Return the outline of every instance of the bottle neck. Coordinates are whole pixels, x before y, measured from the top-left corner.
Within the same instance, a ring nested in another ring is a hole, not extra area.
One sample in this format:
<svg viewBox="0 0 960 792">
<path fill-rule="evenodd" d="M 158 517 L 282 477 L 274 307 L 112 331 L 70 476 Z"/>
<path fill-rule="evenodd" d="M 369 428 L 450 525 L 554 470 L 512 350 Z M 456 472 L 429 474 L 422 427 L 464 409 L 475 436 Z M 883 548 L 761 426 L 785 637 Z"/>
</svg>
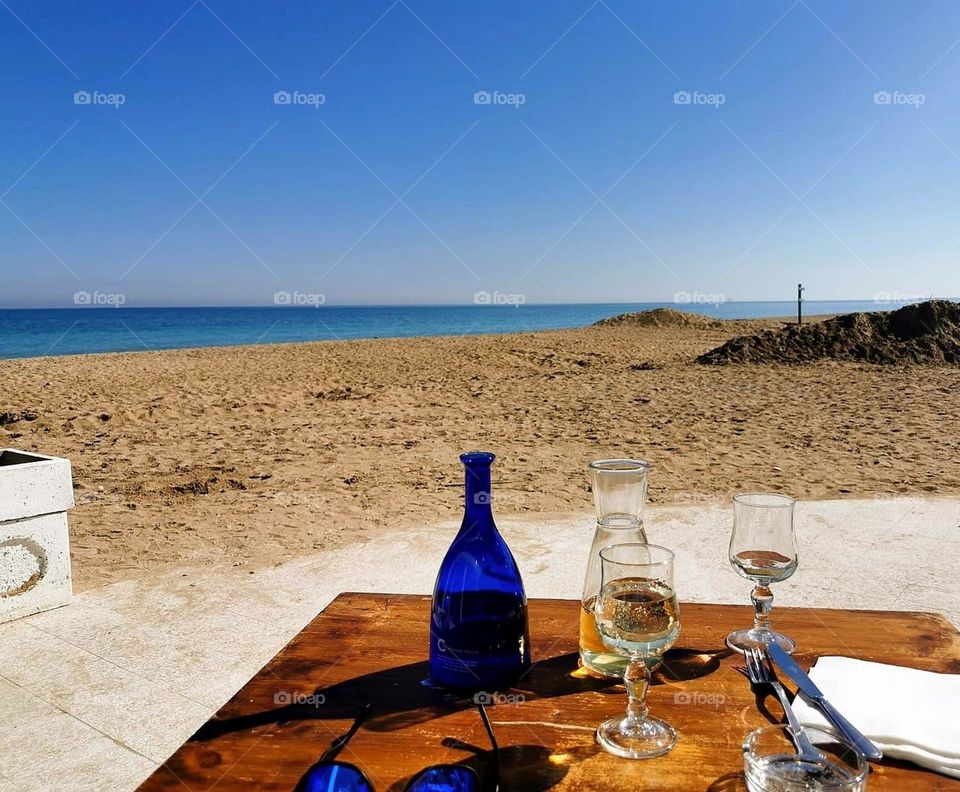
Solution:
<svg viewBox="0 0 960 792">
<path fill-rule="evenodd" d="M 466 465 L 465 470 L 465 521 L 475 522 L 492 518 L 491 495 L 491 470 L 489 465 Z"/>
</svg>

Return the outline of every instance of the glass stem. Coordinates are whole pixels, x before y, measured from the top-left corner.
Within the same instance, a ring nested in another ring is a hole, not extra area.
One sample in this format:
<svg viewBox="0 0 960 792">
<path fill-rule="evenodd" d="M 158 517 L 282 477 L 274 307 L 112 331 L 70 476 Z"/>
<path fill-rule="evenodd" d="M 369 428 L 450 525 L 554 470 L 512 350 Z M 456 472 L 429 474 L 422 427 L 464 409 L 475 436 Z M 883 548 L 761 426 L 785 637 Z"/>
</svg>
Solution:
<svg viewBox="0 0 960 792">
<path fill-rule="evenodd" d="M 628 697 L 627 714 L 621 728 L 625 732 L 638 731 L 642 729 L 648 717 L 648 709 L 645 701 L 651 677 L 649 669 L 643 661 L 631 660 L 626 667 L 623 680 Z"/>
<path fill-rule="evenodd" d="M 757 583 L 751 593 L 751 598 L 755 611 L 754 626 L 754 630 L 758 632 L 770 632 L 770 612 L 772 608 L 773 596 L 769 586 Z"/>
</svg>

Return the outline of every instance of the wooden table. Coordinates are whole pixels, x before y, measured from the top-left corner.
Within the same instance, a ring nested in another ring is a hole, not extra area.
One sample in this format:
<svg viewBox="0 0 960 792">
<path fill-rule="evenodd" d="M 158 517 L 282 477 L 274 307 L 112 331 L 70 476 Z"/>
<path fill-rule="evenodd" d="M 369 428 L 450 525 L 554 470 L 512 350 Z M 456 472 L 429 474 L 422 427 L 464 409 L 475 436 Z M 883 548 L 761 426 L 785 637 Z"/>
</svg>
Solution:
<svg viewBox="0 0 960 792">
<path fill-rule="evenodd" d="M 425 687 L 429 596 L 343 594 L 324 610 L 206 724 L 141 786 L 142 790 L 293 790 L 301 776 L 337 735 L 344 733 L 364 701 L 373 701 L 377 709 L 341 757 L 363 768 L 379 790 L 399 791 L 412 774 L 430 764 L 465 762 L 482 771 L 490 765 L 489 743 L 474 704 Z M 623 687 L 591 679 L 576 671 L 578 601 L 531 600 L 530 619 L 534 669 L 517 688 L 503 693 L 489 710 L 501 748 L 502 790 L 580 790 L 587 792 L 638 790 L 744 790 L 740 744 L 749 730 L 767 723 L 745 679 L 733 669 L 740 660 L 723 647 L 723 638 L 729 629 L 750 623 L 751 607 L 696 604 L 682 604 L 682 634 L 649 692 L 650 711 L 672 723 L 681 734 L 677 747 L 663 758 L 632 762 L 607 755 L 596 746 L 592 729 L 602 720 L 624 710 Z M 774 612 L 777 627 L 798 639 L 798 661 L 808 667 L 818 655 L 839 654 L 939 671 L 960 673 L 960 634 L 941 616 L 921 613 L 777 608 Z M 887 760 L 873 764 L 869 790 L 960 790 L 960 782 L 902 763 Z M 772 720 L 783 716 L 775 700 L 767 699 Z"/>
</svg>

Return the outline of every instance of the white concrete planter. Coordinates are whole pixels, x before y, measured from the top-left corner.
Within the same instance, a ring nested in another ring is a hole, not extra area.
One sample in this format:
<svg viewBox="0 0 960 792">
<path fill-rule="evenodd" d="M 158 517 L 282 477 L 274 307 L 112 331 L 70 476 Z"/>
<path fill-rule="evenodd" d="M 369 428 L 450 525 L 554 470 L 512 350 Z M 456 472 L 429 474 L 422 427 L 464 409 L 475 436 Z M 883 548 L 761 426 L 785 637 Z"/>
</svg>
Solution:
<svg viewBox="0 0 960 792">
<path fill-rule="evenodd" d="M 0 623 L 67 604 L 72 596 L 67 510 L 74 505 L 70 460 L 3 448 L 0 452 Z"/>
</svg>

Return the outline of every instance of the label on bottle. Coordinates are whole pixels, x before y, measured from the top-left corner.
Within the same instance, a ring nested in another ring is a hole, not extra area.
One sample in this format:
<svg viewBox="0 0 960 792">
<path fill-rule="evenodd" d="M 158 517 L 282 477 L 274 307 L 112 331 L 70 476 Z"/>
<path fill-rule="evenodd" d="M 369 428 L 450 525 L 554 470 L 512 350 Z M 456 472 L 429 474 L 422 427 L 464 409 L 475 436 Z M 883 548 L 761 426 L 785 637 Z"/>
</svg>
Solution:
<svg viewBox="0 0 960 792">
<path fill-rule="evenodd" d="M 442 606 L 434 609 L 430 646 L 431 681 L 446 686 L 493 691 L 516 682 L 530 665 L 526 607 L 524 602 L 509 594 L 489 592 L 469 592 L 443 597 Z"/>
</svg>

